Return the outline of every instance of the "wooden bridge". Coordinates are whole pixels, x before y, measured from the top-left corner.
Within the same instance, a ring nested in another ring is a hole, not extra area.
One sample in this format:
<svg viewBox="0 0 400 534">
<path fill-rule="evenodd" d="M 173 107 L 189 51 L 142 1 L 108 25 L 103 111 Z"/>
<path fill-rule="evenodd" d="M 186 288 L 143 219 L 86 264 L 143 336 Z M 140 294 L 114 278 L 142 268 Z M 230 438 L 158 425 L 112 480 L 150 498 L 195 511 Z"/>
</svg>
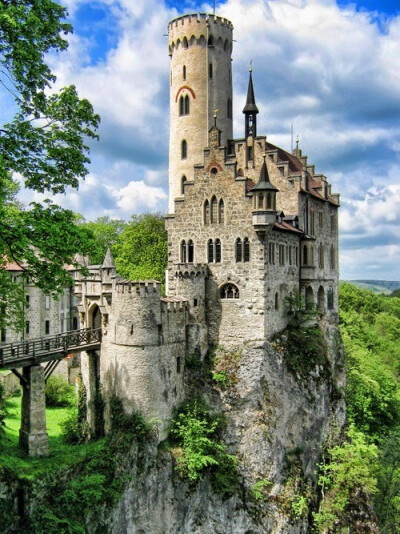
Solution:
<svg viewBox="0 0 400 534">
<path fill-rule="evenodd" d="M 0 369 L 10 369 L 20 380 L 22 387 L 21 412 L 21 426 L 19 440 L 21 447 L 25 449 L 29 456 L 44 456 L 48 454 L 48 437 L 46 427 L 45 394 L 45 383 L 57 366 L 59 362 L 69 354 L 82 351 L 86 351 L 94 356 L 101 345 L 101 329 L 86 328 L 79 330 L 71 331 L 55 335 L 13 343 L 0 345 Z"/>
<path fill-rule="evenodd" d="M 76 352 L 99 349 L 101 341 L 101 328 L 94 329 L 88 328 L 78 330 L 65 332 L 60 334 L 33 339 L 14 343 L 4 344 L 0 347 L 0 369 L 13 369 L 61 359 L 72 353 Z"/>
</svg>

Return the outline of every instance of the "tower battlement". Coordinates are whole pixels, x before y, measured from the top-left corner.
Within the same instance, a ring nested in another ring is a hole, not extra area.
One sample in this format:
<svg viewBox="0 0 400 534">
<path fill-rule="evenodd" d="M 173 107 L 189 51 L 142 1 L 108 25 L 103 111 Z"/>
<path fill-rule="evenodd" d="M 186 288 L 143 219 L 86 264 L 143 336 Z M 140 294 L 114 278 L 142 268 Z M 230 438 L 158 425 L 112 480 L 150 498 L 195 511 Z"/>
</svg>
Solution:
<svg viewBox="0 0 400 534">
<path fill-rule="evenodd" d="M 219 16 L 215 16 L 211 14 L 201 13 L 199 14 L 196 13 L 192 14 L 188 14 L 175 18 L 168 24 L 168 28 L 170 39 L 173 38 L 177 39 L 186 33 L 192 30 L 197 32 L 208 26 L 216 31 L 229 32 L 232 34 L 233 24 L 226 18 Z"/>
<path fill-rule="evenodd" d="M 155 280 L 142 280 L 138 281 L 118 280 L 113 280 L 113 293 L 117 295 L 122 295 L 126 294 L 131 296 L 146 297 L 150 296 L 152 297 L 156 296 L 161 297 L 161 283 Z"/>
</svg>

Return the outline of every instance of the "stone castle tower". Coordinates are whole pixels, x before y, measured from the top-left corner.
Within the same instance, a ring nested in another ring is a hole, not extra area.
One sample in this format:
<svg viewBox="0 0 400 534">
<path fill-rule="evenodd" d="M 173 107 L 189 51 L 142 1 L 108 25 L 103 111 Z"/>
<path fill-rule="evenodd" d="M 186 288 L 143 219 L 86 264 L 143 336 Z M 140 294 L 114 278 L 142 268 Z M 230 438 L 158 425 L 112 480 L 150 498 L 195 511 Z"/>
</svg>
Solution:
<svg viewBox="0 0 400 534">
<path fill-rule="evenodd" d="M 204 148 L 208 143 L 208 132 L 214 123 L 214 114 L 217 109 L 222 144 L 226 145 L 228 139 L 232 139 L 232 80 L 231 63 L 232 41 L 232 23 L 220 17 L 212 17 L 202 14 L 182 16 L 170 22 L 168 29 L 169 35 L 169 53 L 171 58 L 170 79 L 170 139 L 169 162 L 169 213 L 174 212 L 174 199 L 182 195 L 183 181 L 193 181 L 194 165 L 202 162 Z"/>
<path fill-rule="evenodd" d="M 219 17 L 202 14 L 181 16 L 169 24 L 171 119 L 169 185 L 170 204 L 166 222 L 168 234 L 168 267 L 166 279 L 166 296 L 161 296 L 159 281 L 126 281 L 117 276 L 110 253 L 102 266 L 90 266 L 90 277 L 78 279 L 76 284 L 82 325 L 89 327 L 101 323 L 103 330 L 101 354 L 83 358 L 83 375 L 88 395 L 90 420 L 95 421 L 96 382 L 100 381 L 105 398 L 118 395 L 128 412 L 137 409 L 147 417 L 159 420 L 159 439 L 165 438 L 170 417 L 184 396 L 183 374 L 186 357 L 202 359 L 211 346 L 237 347 L 250 342 L 267 340 L 286 326 L 288 320 L 286 298 L 300 291 L 309 307 L 317 307 L 321 322 L 335 326 L 337 321 L 338 257 L 338 219 L 339 196 L 331 193 L 331 187 L 326 177 L 317 173 L 298 147 L 291 153 L 270 143 L 257 132 L 257 107 L 252 75 L 250 71 L 247 99 L 244 103 L 244 137 L 232 140 L 232 75 L 231 71 L 232 23 Z"/>
</svg>

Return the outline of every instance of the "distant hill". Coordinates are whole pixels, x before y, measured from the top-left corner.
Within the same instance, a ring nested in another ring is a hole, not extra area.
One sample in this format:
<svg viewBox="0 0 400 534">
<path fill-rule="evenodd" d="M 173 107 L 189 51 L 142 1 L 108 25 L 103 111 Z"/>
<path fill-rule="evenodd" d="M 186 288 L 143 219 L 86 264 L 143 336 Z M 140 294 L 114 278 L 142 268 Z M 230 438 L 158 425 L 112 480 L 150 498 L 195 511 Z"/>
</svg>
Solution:
<svg viewBox="0 0 400 534">
<path fill-rule="evenodd" d="M 392 293 L 395 290 L 400 288 L 400 281 L 371 280 L 349 280 L 347 281 L 359 287 L 364 289 L 368 289 L 376 293 L 380 293 L 388 295 Z"/>
</svg>

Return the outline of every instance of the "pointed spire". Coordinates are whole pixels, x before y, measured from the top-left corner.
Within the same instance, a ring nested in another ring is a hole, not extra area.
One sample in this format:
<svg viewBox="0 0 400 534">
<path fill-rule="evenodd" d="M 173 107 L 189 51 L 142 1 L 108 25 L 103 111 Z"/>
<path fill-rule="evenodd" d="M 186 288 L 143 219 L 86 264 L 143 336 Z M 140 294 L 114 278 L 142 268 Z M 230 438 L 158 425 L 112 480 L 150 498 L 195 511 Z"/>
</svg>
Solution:
<svg viewBox="0 0 400 534">
<path fill-rule="evenodd" d="M 255 113 L 255 114 L 259 113 L 259 111 L 256 105 L 252 78 L 252 68 L 250 67 L 249 71 L 250 75 L 249 76 L 249 80 L 247 96 L 246 104 L 243 110 L 243 113 Z"/>
<path fill-rule="evenodd" d="M 252 191 L 262 190 L 279 191 L 270 181 L 267 167 L 266 162 L 266 154 L 262 157 L 264 158 L 260 173 L 260 178 L 258 184 L 254 187 L 253 187 Z"/>
<path fill-rule="evenodd" d="M 111 253 L 110 246 L 108 246 L 105 257 L 102 264 L 102 268 L 105 268 L 109 269 L 111 268 L 115 268 L 115 264 L 114 259 Z"/>
</svg>

